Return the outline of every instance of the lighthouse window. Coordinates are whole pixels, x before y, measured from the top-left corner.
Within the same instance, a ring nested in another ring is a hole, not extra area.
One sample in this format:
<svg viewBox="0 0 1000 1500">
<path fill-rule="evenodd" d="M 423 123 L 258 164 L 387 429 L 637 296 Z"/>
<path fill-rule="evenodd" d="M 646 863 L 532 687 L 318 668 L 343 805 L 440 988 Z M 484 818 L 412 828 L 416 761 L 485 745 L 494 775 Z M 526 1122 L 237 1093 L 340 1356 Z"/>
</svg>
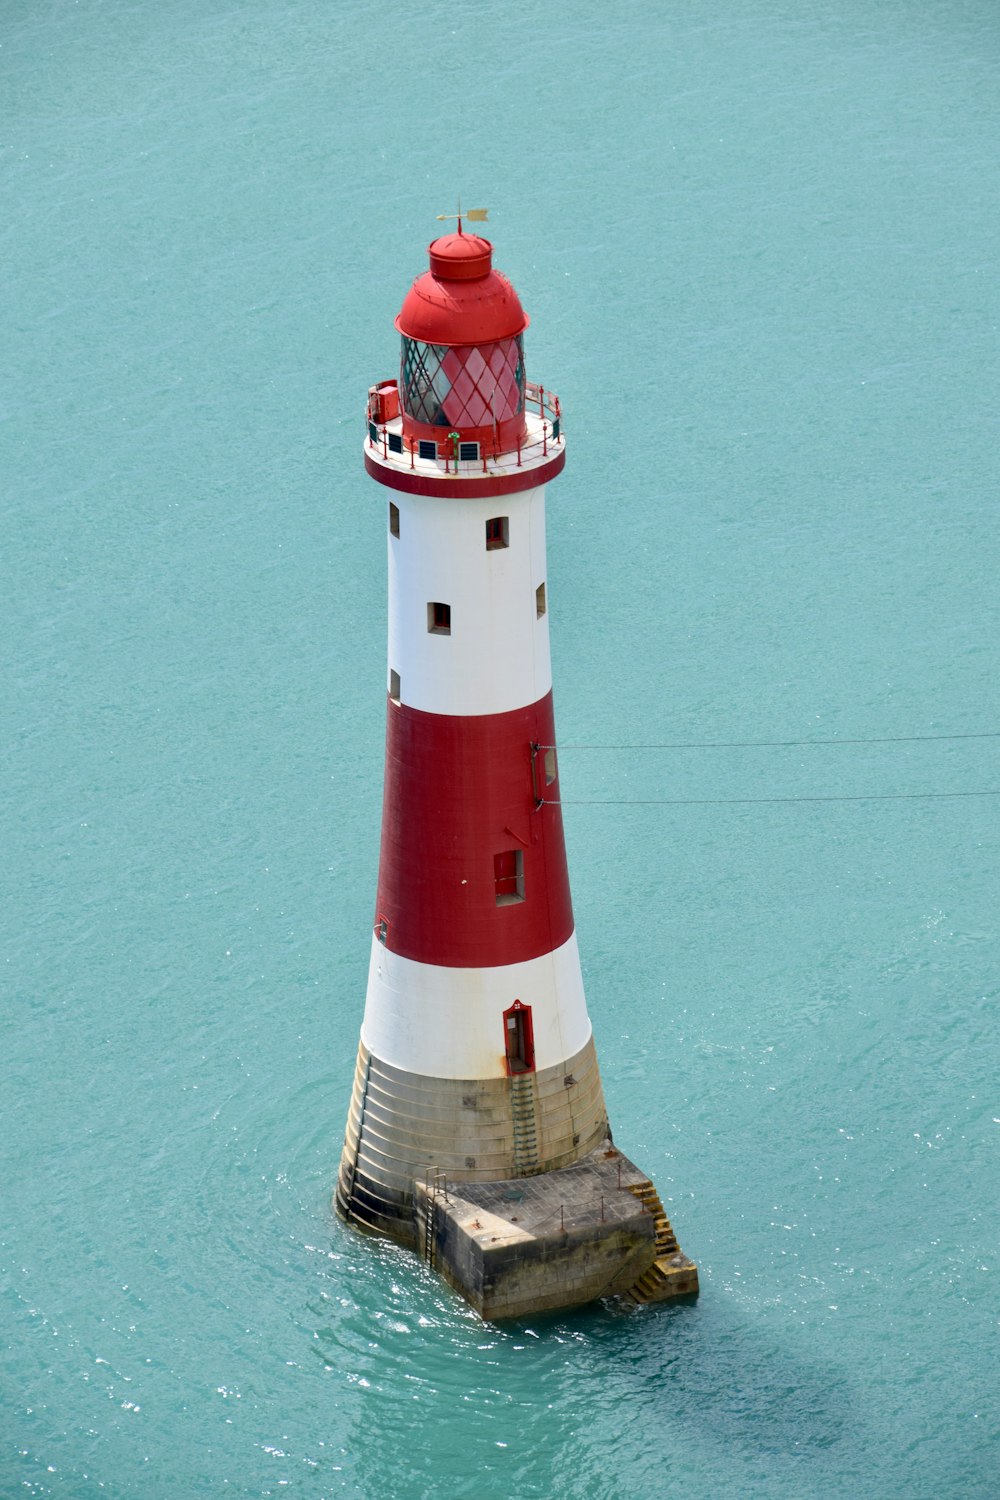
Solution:
<svg viewBox="0 0 1000 1500">
<path fill-rule="evenodd" d="M 556 752 L 555 748 L 551 747 L 545 751 L 544 760 L 544 766 L 545 782 L 547 786 L 555 782 L 557 774 Z"/>
<path fill-rule="evenodd" d="M 500 852 L 494 856 L 495 901 L 498 906 L 515 904 L 524 900 L 523 855 L 521 849 Z"/>
<path fill-rule="evenodd" d="M 451 606 L 445 603 L 437 602 L 430 602 L 427 606 L 428 631 L 435 634 L 450 635 L 451 631 Z"/>
<path fill-rule="evenodd" d="M 389 697 L 398 706 L 401 700 L 401 685 L 399 672 L 391 668 L 390 673 Z"/>
<path fill-rule="evenodd" d="M 543 581 L 536 589 L 536 615 L 539 619 L 546 614 L 546 586 Z"/>
<path fill-rule="evenodd" d="M 389 502 L 389 531 L 392 536 L 399 537 L 400 533 L 400 514 L 398 506 L 393 502 Z"/>
<path fill-rule="evenodd" d="M 505 516 L 489 518 L 485 523 L 486 533 L 486 550 L 492 550 L 507 548 L 509 544 L 509 518 Z"/>
<path fill-rule="evenodd" d="M 388 446 L 389 450 L 400 455 L 403 451 L 403 441 L 401 433 L 390 433 L 388 435 Z"/>
<path fill-rule="evenodd" d="M 463 461 L 477 461 L 480 455 L 478 442 L 467 441 L 469 442 L 460 442 L 459 447 L 459 458 Z"/>
<path fill-rule="evenodd" d="M 438 455 L 438 449 L 436 441 L 425 439 L 419 439 L 419 457 L 422 459 L 437 459 Z"/>
</svg>

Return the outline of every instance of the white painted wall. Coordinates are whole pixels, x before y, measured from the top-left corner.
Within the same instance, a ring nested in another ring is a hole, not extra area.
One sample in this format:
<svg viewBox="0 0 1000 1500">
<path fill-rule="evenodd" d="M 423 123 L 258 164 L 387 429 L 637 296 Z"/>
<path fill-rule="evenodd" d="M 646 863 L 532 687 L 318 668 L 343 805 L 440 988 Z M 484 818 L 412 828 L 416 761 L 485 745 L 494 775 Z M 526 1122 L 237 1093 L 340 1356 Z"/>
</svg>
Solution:
<svg viewBox="0 0 1000 1500">
<path fill-rule="evenodd" d="M 392 1065 L 421 1075 L 463 1079 L 505 1076 L 503 1012 L 517 999 L 532 1007 L 536 1069 L 542 1070 L 569 1059 L 582 1049 L 591 1035 L 575 934 L 560 948 L 540 958 L 507 966 L 478 969 L 447 968 L 419 963 L 392 953 L 373 937 L 362 1040 L 375 1056 Z"/>
<path fill-rule="evenodd" d="M 518 493 L 474 499 L 427 497 L 389 491 L 388 498 L 400 507 L 400 536 L 388 536 L 388 669 L 400 673 L 402 703 L 425 711 L 453 715 L 482 715 L 508 711 L 536 702 L 552 688 L 548 616 L 536 617 L 535 588 L 546 579 L 545 522 L 545 486 Z M 486 550 L 485 521 L 499 514 L 509 516 L 509 547 L 490 551 Z M 427 604 L 433 600 L 451 605 L 451 635 L 428 633 Z"/>
</svg>

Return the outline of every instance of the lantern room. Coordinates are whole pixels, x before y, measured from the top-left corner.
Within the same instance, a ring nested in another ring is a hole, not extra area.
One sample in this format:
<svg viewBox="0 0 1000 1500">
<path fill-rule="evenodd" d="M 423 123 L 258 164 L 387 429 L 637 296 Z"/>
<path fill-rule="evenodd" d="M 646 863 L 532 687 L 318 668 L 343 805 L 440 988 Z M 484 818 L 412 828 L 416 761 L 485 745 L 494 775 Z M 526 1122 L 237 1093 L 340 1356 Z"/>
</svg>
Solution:
<svg viewBox="0 0 1000 1500">
<path fill-rule="evenodd" d="M 518 448 L 526 436 L 525 403 L 526 387 L 522 335 L 529 321 L 510 282 L 492 267 L 492 246 L 488 239 L 460 232 L 438 238 L 429 247 L 430 269 L 414 281 L 395 324 L 402 337 L 399 395 L 404 442 L 408 448 L 424 440 L 455 445 L 472 442 L 494 455 Z"/>
</svg>

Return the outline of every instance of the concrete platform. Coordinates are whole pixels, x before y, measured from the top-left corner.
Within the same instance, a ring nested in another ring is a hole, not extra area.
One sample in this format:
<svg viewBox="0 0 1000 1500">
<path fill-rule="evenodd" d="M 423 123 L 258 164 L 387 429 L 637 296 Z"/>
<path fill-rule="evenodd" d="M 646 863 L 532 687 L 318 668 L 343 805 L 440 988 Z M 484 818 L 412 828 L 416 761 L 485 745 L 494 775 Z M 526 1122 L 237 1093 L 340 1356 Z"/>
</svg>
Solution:
<svg viewBox="0 0 1000 1500">
<path fill-rule="evenodd" d="M 618 1295 L 632 1295 L 637 1302 L 697 1294 L 697 1269 L 678 1249 L 654 1189 L 642 1172 L 608 1143 L 573 1165 L 535 1175 L 484 1183 L 435 1181 L 415 1185 L 417 1223 L 426 1258 L 485 1320 L 520 1317 Z M 670 1235 L 668 1256 L 663 1225 Z"/>
</svg>

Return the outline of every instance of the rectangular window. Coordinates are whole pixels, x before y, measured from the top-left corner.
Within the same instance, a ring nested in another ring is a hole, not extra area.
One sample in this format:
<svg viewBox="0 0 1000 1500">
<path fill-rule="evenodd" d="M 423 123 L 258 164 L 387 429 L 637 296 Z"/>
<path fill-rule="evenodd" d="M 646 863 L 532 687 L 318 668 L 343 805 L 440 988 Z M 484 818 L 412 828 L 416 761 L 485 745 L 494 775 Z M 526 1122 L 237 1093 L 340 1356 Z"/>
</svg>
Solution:
<svg viewBox="0 0 1000 1500">
<path fill-rule="evenodd" d="M 391 701 L 398 706 L 401 700 L 401 685 L 399 672 L 391 668 L 390 673 L 390 679 L 389 694 Z"/>
<path fill-rule="evenodd" d="M 495 901 L 498 906 L 514 904 L 524 900 L 523 854 L 520 849 L 500 852 L 494 856 Z"/>
<path fill-rule="evenodd" d="M 420 459 L 437 459 L 438 455 L 438 449 L 437 444 L 434 440 L 420 439 L 418 451 Z"/>
<path fill-rule="evenodd" d="M 557 774 L 556 752 L 554 748 L 550 748 L 545 751 L 544 760 L 544 766 L 545 782 L 547 786 L 555 782 Z"/>
<path fill-rule="evenodd" d="M 485 524 L 486 550 L 495 550 L 509 547 L 509 519 L 506 515 L 487 519 Z"/>
<path fill-rule="evenodd" d="M 442 635 L 451 635 L 451 608 L 449 604 L 438 602 L 430 602 L 427 606 L 427 627 L 429 632 Z"/>
<path fill-rule="evenodd" d="M 403 441 L 401 433 L 388 433 L 388 447 L 389 451 L 399 454 L 403 453 Z"/>
<path fill-rule="evenodd" d="M 536 615 L 539 619 L 546 614 L 546 586 L 544 582 L 536 588 Z"/>
<path fill-rule="evenodd" d="M 459 443 L 459 458 L 463 461 L 475 461 L 479 459 L 480 453 L 478 442 L 467 442 Z"/>
<path fill-rule="evenodd" d="M 400 533 L 400 514 L 398 506 L 393 502 L 389 502 L 389 531 L 392 536 L 399 537 Z"/>
</svg>

